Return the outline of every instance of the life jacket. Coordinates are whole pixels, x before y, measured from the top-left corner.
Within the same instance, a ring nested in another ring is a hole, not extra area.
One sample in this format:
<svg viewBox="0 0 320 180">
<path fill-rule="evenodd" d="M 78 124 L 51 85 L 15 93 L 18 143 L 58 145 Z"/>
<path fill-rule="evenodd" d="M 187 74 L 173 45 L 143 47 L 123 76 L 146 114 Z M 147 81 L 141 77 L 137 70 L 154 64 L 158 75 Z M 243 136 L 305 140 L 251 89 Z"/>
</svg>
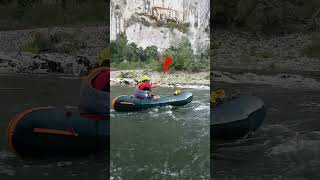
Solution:
<svg viewBox="0 0 320 180">
<path fill-rule="evenodd" d="M 100 67 L 94 69 L 86 76 L 82 82 L 81 88 L 80 91 L 80 103 L 79 107 L 80 111 L 94 114 L 105 117 L 108 117 L 110 112 L 109 113 L 110 105 L 110 91 L 101 91 L 96 89 L 92 87 L 92 82 L 98 74 L 105 70 L 109 71 L 109 67 Z"/>
<path fill-rule="evenodd" d="M 148 90 L 143 90 L 139 89 L 139 85 L 141 84 L 138 84 L 136 88 L 134 96 L 136 97 L 134 98 L 141 99 L 150 98 L 150 91 Z"/>
</svg>

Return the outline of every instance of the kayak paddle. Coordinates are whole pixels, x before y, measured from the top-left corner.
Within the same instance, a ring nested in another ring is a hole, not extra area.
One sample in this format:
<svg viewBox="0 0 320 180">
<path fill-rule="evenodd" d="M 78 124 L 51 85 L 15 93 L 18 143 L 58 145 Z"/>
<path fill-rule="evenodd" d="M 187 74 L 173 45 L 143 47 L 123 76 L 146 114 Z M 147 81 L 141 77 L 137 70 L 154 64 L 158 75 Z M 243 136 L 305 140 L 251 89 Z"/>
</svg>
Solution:
<svg viewBox="0 0 320 180">
<path fill-rule="evenodd" d="M 165 73 L 170 67 L 173 61 L 173 58 L 170 56 L 168 56 L 165 60 L 163 66 L 163 74 L 165 74 Z"/>
<path fill-rule="evenodd" d="M 165 59 L 163 66 L 163 72 L 161 76 L 160 82 L 162 82 L 163 77 L 166 72 L 167 72 L 171 65 L 173 61 L 173 57 L 169 56 Z M 157 93 L 159 96 L 159 88 L 158 86 Z"/>
</svg>

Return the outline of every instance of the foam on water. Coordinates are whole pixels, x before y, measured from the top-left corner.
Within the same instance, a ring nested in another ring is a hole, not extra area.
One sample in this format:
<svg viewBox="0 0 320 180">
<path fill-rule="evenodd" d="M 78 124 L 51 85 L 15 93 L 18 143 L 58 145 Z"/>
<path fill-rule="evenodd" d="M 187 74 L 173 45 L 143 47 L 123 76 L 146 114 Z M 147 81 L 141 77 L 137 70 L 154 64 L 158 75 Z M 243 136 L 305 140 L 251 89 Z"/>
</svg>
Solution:
<svg viewBox="0 0 320 180">
<path fill-rule="evenodd" d="M 210 106 L 206 105 L 202 105 L 195 107 L 195 109 L 193 110 L 200 111 L 206 110 L 210 109 Z"/>
<path fill-rule="evenodd" d="M 2 175 L 9 176 L 13 176 L 15 175 L 15 171 L 13 166 L 7 163 L 11 161 L 10 160 L 15 158 L 17 156 L 12 153 L 8 151 L 5 150 L 0 152 L 0 176 Z"/>
<path fill-rule="evenodd" d="M 210 86 L 208 85 L 182 85 L 178 84 L 176 85 L 178 88 L 189 89 L 193 89 L 206 90 L 210 90 Z"/>
<path fill-rule="evenodd" d="M 253 76 L 246 76 L 248 81 L 241 81 L 241 77 L 235 77 L 239 84 L 230 84 L 220 83 L 218 88 L 223 88 L 227 92 L 236 89 L 240 95 L 246 95 L 250 90 L 250 94 L 260 97 L 265 102 L 267 109 L 266 117 L 261 127 L 253 134 L 237 141 L 224 141 L 220 142 L 212 140 L 212 158 L 213 166 L 211 169 L 212 175 L 216 180 L 227 179 L 260 179 L 285 179 L 319 179 L 320 151 L 320 133 L 319 129 L 318 116 L 320 110 L 319 105 L 320 95 L 318 89 L 303 83 L 313 82 L 307 80 L 306 82 L 300 81 L 293 82 L 300 77 L 292 76 L 276 76 L 276 78 L 263 77 L 263 79 L 256 78 L 253 74 Z M 259 80 L 263 80 L 268 85 L 271 80 L 283 79 L 275 84 L 271 84 L 275 86 L 256 85 Z M 249 82 L 250 78 L 254 82 Z M 245 82 L 250 84 L 240 84 Z M 287 80 L 292 82 L 284 82 Z"/>
</svg>

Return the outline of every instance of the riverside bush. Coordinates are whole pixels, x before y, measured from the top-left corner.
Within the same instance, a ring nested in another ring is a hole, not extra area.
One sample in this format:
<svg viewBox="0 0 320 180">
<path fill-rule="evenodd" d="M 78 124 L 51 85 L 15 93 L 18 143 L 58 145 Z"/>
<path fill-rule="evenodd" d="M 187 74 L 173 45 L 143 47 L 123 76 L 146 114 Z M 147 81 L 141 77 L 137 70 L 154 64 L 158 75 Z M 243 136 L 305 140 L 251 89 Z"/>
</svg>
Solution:
<svg viewBox="0 0 320 180">
<path fill-rule="evenodd" d="M 127 37 L 124 33 L 120 33 L 116 39 L 110 43 L 111 51 L 111 67 L 119 69 L 150 69 L 161 72 L 164 58 L 161 55 L 156 46 L 149 46 L 144 49 L 138 46 L 134 43 L 128 43 Z M 209 70 L 209 49 L 203 50 L 203 52 L 198 55 L 194 55 L 191 44 L 187 38 L 182 38 L 181 42 L 179 43 L 177 47 L 171 47 L 168 49 L 174 52 L 173 57 L 173 63 L 171 66 L 171 70 L 195 72 L 200 71 L 205 71 Z"/>
<path fill-rule="evenodd" d="M 38 54 L 52 48 L 52 44 L 50 43 L 49 38 L 44 35 L 43 33 L 35 32 L 34 32 L 32 36 L 32 38 L 31 42 L 27 43 L 27 44 L 24 49 L 25 50 L 35 54 Z"/>
<path fill-rule="evenodd" d="M 44 33 L 38 32 L 34 32 L 32 36 L 32 37 L 31 41 L 26 44 L 24 48 L 25 51 L 28 51 L 37 54 L 47 52 L 69 53 L 71 53 L 77 50 L 86 46 L 85 43 L 80 40 L 77 32 L 69 33 L 60 32 L 50 35 Z"/>
<path fill-rule="evenodd" d="M 311 41 L 310 45 L 306 46 L 302 51 L 307 57 L 311 58 L 315 58 L 319 59 L 320 57 L 320 33 L 318 32 L 316 32 L 311 35 Z"/>
</svg>

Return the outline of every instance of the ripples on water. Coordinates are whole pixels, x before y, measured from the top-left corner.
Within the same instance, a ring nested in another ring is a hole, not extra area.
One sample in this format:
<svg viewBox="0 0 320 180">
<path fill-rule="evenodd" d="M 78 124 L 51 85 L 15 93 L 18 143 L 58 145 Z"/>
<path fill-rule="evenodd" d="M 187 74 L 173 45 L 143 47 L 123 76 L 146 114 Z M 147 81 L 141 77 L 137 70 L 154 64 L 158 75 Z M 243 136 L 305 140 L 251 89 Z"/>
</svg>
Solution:
<svg viewBox="0 0 320 180">
<path fill-rule="evenodd" d="M 5 150 L 0 152 L 0 176 L 2 180 L 9 179 L 22 179 L 26 178 L 41 179 L 45 178 L 50 180 L 57 179 L 68 179 L 91 178 L 99 180 L 104 180 L 107 176 L 108 178 L 109 170 L 107 162 L 109 161 L 105 154 L 103 154 L 96 156 L 95 155 L 86 157 L 76 158 L 51 158 L 39 159 L 35 158 L 29 159 L 22 159 L 14 154 Z"/>
<path fill-rule="evenodd" d="M 209 97 L 209 91 L 205 90 L 192 90 L 194 95 L 193 101 L 185 106 L 181 107 L 174 107 L 168 106 L 150 109 L 138 112 L 133 112 L 125 113 L 112 111 L 111 116 L 111 173 L 112 179 L 200 179 L 209 179 Z M 111 92 L 118 92 L 111 95 L 115 97 L 121 94 L 121 89 L 114 87 Z M 173 91 L 172 89 L 167 89 L 161 94 Z"/>
<path fill-rule="evenodd" d="M 276 179 L 274 180 L 308 179 L 315 180 L 320 179 L 320 124 L 319 120 L 320 108 L 320 94 L 318 91 L 275 88 L 269 86 L 247 85 L 235 85 L 221 84 L 226 90 L 235 89 L 241 94 L 245 94 L 249 92 L 253 95 L 261 97 L 265 102 L 268 108 L 266 118 L 260 129 L 253 135 L 245 139 L 234 142 L 213 142 L 211 156 L 211 174 L 216 180 L 225 179 L 230 179 L 234 180 L 241 179 Z"/>
</svg>

